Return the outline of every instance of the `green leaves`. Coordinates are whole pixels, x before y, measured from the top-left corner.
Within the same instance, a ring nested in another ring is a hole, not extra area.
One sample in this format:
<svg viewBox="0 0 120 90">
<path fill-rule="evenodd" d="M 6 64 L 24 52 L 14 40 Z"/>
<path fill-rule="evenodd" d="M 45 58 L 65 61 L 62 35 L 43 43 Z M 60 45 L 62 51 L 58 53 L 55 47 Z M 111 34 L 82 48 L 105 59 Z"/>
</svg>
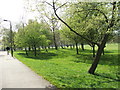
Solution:
<svg viewBox="0 0 120 90">
<path fill-rule="evenodd" d="M 49 28 L 45 27 L 45 24 L 43 23 L 39 23 L 36 21 L 29 20 L 29 21 L 28 25 L 24 27 L 19 29 L 16 35 L 15 39 L 16 45 L 23 47 L 26 47 L 31 46 L 31 47 L 35 45 L 36 46 L 41 46 L 39 45 L 46 46 L 49 42 L 50 44 L 50 41 L 48 37 L 49 37 L 50 31 L 49 33 Z"/>
</svg>

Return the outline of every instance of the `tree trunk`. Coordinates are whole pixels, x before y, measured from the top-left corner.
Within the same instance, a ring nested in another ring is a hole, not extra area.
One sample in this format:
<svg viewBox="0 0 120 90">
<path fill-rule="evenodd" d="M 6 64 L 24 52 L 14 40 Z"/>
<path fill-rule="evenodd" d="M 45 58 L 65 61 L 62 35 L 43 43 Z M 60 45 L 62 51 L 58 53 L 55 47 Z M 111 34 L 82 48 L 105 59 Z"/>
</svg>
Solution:
<svg viewBox="0 0 120 90">
<path fill-rule="evenodd" d="M 64 49 L 63 45 L 61 45 L 61 48 Z"/>
<path fill-rule="evenodd" d="M 16 51 L 16 47 L 17 46 L 13 45 L 13 50 Z"/>
<path fill-rule="evenodd" d="M 76 54 L 79 54 L 78 43 L 76 41 Z"/>
<path fill-rule="evenodd" d="M 67 48 L 69 48 L 69 45 L 66 45 Z"/>
<path fill-rule="evenodd" d="M 36 46 L 34 44 L 34 55 L 36 56 L 37 55 Z"/>
<path fill-rule="evenodd" d="M 105 55 L 104 50 L 103 48 L 103 55 Z"/>
<path fill-rule="evenodd" d="M 72 49 L 72 45 L 70 45 L 70 49 Z"/>
<path fill-rule="evenodd" d="M 72 44 L 73 48 L 75 48 L 74 44 L 73 46 Z"/>
<path fill-rule="evenodd" d="M 55 49 L 58 50 L 58 47 L 56 41 L 55 34 L 54 37 L 54 41 Z"/>
<path fill-rule="evenodd" d="M 39 51 L 41 50 L 40 46 L 38 47 Z"/>
<path fill-rule="evenodd" d="M 55 48 L 57 51 L 58 49 L 58 47 L 56 41 L 56 37 L 55 32 L 53 27 L 53 37 Z"/>
<path fill-rule="evenodd" d="M 55 46 L 55 49 L 58 50 L 57 44 L 54 42 Z"/>
<path fill-rule="evenodd" d="M 84 52 L 84 45 L 85 44 L 81 43 L 81 48 Z"/>
<path fill-rule="evenodd" d="M 31 50 L 30 45 L 28 48 L 30 52 Z"/>
<path fill-rule="evenodd" d="M 44 48 L 43 44 L 42 46 L 41 46 L 43 50 Z"/>
<path fill-rule="evenodd" d="M 92 46 L 93 50 L 93 57 L 95 57 L 95 45 Z"/>
<path fill-rule="evenodd" d="M 27 48 L 25 48 L 26 55 L 28 56 Z"/>
<path fill-rule="evenodd" d="M 98 46 L 98 50 L 95 58 L 89 70 L 87 71 L 91 74 L 94 74 L 95 71 L 99 62 L 100 58 L 106 43 L 109 35 L 107 34 L 106 33 L 102 41 L 102 43 Z"/>
<path fill-rule="evenodd" d="M 47 47 L 46 49 L 46 45 L 45 48 L 46 52 L 48 52 Z"/>
<path fill-rule="evenodd" d="M 50 49 L 50 45 L 49 44 L 48 49 Z"/>
</svg>

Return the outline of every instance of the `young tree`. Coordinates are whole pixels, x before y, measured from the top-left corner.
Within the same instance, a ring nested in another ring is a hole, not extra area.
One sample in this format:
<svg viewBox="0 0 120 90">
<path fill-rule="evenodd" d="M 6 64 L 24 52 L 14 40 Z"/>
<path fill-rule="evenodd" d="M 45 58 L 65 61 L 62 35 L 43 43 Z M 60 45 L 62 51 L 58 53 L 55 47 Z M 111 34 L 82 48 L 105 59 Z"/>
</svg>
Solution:
<svg viewBox="0 0 120 90">
<path fill-rule="evenodd" d="M 48 41 L 49 32 L 47 31 L 49 31 L 47 27 L 44 26 L 44 23 L 40 23 L 40 24 L 36 21 L 29 20 L 29 21 L 28 25 L 23 28 L 25 29 L 21 28 L 19 29 L 17 34 L 16 35 L 16 39 L 15 37 L 16 43 L 17 46 L 21 46 L 27 48 L 28 47 L 32 47 L 34 51 L 34 54 L 36 57 L 37 53 L 37 47 L 42 46 L 47 46 L 50 41 L 49 39 Z"/>
<path fill-rule="evenodd" d="M 75 44 L 76 48 L 76 54 L 79 54 L 79 51 L 78 44 L 83 40 L 80 38 L 75 34 L 70 32 L 68 28 L 67 27 L 63 27 L 61 31 L 61 34 L 63 35 L 61 35 L 63 38 L 64 39 L 67 41 L 70 41 L 67 43 L 71 44 Z M 66 40 L 66 38 L 67 38 L 67 39 Z"/>
</svg>

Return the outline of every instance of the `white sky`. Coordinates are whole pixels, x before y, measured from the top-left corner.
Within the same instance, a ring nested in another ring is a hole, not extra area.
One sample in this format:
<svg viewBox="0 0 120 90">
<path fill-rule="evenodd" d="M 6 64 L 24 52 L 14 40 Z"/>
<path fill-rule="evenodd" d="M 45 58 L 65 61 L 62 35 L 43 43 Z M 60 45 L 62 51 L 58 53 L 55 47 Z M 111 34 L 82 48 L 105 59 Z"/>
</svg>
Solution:
<svg viewBox="0 0 120 90">
<path fill-rule="evenodd" d="M 35 13 L 31 14 L 33 13 L 28 13 L 28 15 L 25 15 L 24 6 L 26 4 L 24 4 L 26 0 L 0 0 L 0 19 L 5 19 L 10 20 L 13 24 L 20 21 L 21 20 L 23 16 L 28 16 L 24 18 L 26 19 L 29 18 L 33 18 L 34 14 Z M 68 0 L 58 0 L 63 2 L 64 1 L 70 1 Z M 48 1 L 52 1 L 50 0 L 45 0 Z M 86 0 L 89 1 L 93 1 L 91 0 Z M 31 1 L 33 0 L 28 0 Z M 43 0 L 38 0 L 41 1 Z M 76 0 L 72 0 L 74 1 Z M 113 0 L 109 0 L 111 1 Z"/>
<path fill-rule="evenodd" d="M 19 20 L 22 16 L 24 12 L 23 9 L 24 5 L 23 0 L 0 0 L 0 18 L 4 19 L 11 20 L 11 22 L 15 22 L 19 21 Z"/>
<path fill-rule="evenodd" d="M 0 23 L 2 20 L 2 25 L 2 26 L 6 26 L 7 25 L 3 25 L 4 24 L 8 24 L 7 27 L 8 25 L 8 29 L 9 27 L 9 23 L 5 22 L 3 22 L 4 19 L 9 20 L 11 21 L 13 26 L 15 25 L 13 24 L 20 22 L 18 21 L 22 20 L 22 16 L 25 20 L 25 21 L 32 18 L 33 19 L 35 15 L 35 13 L 26 13 L 24 8 L 25 4 L 26 1 L 27 3 L 27 0 L 0 0 Z M 53 1 L 51 0 L 45 0 L 48 1 Z M 28 1 L 32 2 L 32 0 L 30 0 Z M 34 5 L 33 2 L 32 5 Z M 41 1 L 43 0 L 38 0 Z M 65 0 L 60 0 L 63 1 Z M 33 0 L 34 1 L 36 0 Z"/>
<path fill-rule="evenodd" d="M 0 26 L 4 27 L 9 28 L 9 22 L 2 21 L 5 20 L 3 19 L 10 20 L 12 24 L 13 29 L 14 28 L 16 27 L 14 26 L 22 20 L 22 16 L 23 18 L 25 21 L 25 23 L 28 19 L 32 18 L 33 20 L 34 16 L 34 12 L 33 14 L 31 13 L 26 13 L 25 8 L 24 10 L 25 4 L 26 1 L 27 3 L 27 0 L 0 0 L 0 19 L 1 25 Z"/>
</svg>

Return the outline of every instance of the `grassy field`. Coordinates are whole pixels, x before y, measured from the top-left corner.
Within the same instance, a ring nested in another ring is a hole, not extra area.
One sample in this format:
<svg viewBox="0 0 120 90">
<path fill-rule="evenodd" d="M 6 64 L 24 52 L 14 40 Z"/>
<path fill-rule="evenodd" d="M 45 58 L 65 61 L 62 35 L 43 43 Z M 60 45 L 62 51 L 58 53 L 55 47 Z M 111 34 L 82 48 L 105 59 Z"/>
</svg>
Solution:
<svg viewBox="0 0 120 90">
<path fill-rule="evenodd" d="M 99 64 L 96 71 L 96 75 L 92 75 L 87 72 L 90 67 L 93 60 L 91 48 L 87 44 L 85 47 L 85 51 L 79 50 L 80 55 L 76 55 L 76 53 L 75 49 L 61 49 L 57 50 L 51 49 L 47 52 L 43 50 L 41 50 L 41 51 L 37 57 L 33 56 L 33 54 L 29 52 L 29 56 L 26 56 L 24 51 L 16 51 L 15 53 L 15 57 L 25 64 L 29 67 L 39 75 L 43 77 L 47 80 L 51 82 L 51 83 L 59 88 L 118 88 L 118 84 L 120 84 L 120 81 L 118 80 L 120 76 L 116 73 L 118 73 L 118 44 L 107 44 L 106 48 L 105 49 L 105 55 L 102 56 Z"/>
</svg>

